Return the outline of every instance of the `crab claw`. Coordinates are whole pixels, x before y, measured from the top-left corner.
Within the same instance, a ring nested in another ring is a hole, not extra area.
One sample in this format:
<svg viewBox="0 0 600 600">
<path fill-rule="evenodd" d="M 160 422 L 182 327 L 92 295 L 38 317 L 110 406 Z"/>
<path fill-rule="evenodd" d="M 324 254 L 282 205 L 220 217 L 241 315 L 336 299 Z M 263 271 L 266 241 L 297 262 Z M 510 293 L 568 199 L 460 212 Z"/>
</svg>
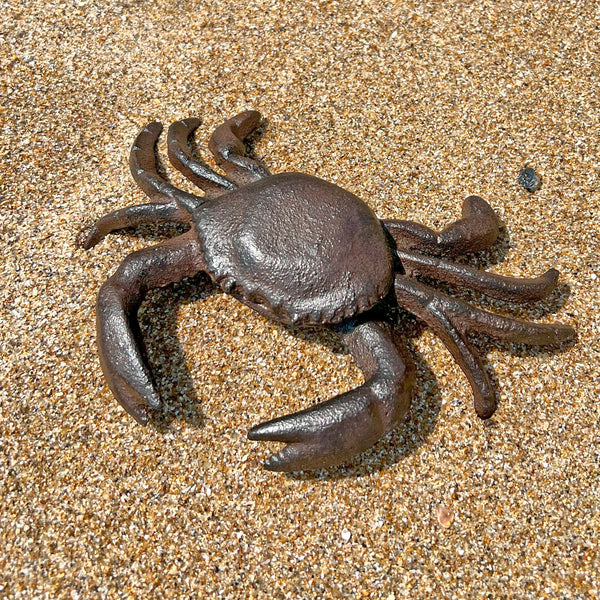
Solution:
<svg viewBox="0 0 600 600">
<path fill-rule="evenodd" d="M 253 427 L 247 435 L 250 440 L 284 442 L 288 445 L 265 461 L 264 467 L 273 471 L 292 471 L 323 468 L 337 465 L 347 461 L 369 448 L 396 426 L 409 408 L 411 391 L 414 380 L 414 366 L 407 354 L 399 349 L 386 328 L 375 322 L 368 322 L 360 325 L 345 335 L 344 341 L 367 379 L 365 384 L 322 403 L 290 415 L 280 417 Z"/>
<path fill-rule="evenodd" d="M 150 371 L 145 361 L 137 314 L 140 305 L 149 290 L 177 282 L 186 277 L 192 276 L 205 268 L 202 253 L 193 230 L 155 246 L 135 252 L 127 256 L 116 271 L 103 285 L 99 293 L 97 304 L 97 342 L 101 366 L 109 386 L 117 400 L 134 419 L 144 426 L 148 421 L 148 409 L 160 408 L 161 403 L 158 394 L 154 388 Z"/>
<path fill-rule="evenodd" d="M 158 395 L 154 388 L 151 376 L 138 343 L 137 321 L 130 319 L 127 294 L 124 289 L 116 286 L 109 280 L 102 287 L 99 293 L 97 305 L 97 341 L 100 363 L 109 387 L 117 400 L 138 423 L 144 425 L 148 424 L 148 408 L 159 408 L 161 403 Z"/>
<path fill-rule="evenodd" d="M 253 427 L 247 435 L 250 440 L 261 441 L 268 440 L 288 443 L 288 445 L 265 461 L 262 466 L 273 471 L 293 471 L 305 469 L 315 469 L 337 465 L 346 461 L 370 447 L 385 433 L 384 418 L 380 413 L 376 398 L 369 384 L 336 397 L 324 403 L 293 414 L 277 418 Z"/>
</svg>

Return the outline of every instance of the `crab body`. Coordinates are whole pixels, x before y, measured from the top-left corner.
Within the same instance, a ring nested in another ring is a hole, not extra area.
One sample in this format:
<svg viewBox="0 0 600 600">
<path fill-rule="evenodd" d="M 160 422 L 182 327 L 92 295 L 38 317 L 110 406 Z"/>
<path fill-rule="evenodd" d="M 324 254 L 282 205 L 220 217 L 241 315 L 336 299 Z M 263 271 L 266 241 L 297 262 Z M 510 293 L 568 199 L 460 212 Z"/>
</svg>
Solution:
<svg viewBox="0 0 600 600">
<path fill-rule="evenodd" d="M 210 276 L 222 289 L 266 316 L 287 324 L 334 324 L 370 308 L 385 296 L 392 284 L 393 276 L 391 249 L 382 226 L 372 210 L 354 195 L 337 186 L 314 177 L 298 173 L 284 173 L 259 180 L 198 207 L 192 216 Z"/>
<path fill-rule="evenodd" d="M 271 175 L 264 165 L 247 153 L 244 140 L 258 127 L 261 117 L 256 111 L 246 111 L 223 123 L 213 132 L 209 145 L 224 176 L 193 156 L 187 141 L 201 121 L 192 118 L 172 124 L 167 137 L 170 162 L 205 193 L 202 197 L 176 188 L 157 172 L 155 148 L 162 126 L 151 122 L 136 138 L 129 159 L 134 179 L 149 197 L 151 202 L 121 209 L 101 217 L 90 230 L 83 247 L 90 249 L 112 231 L 145 223 L 174 222 L 188 226 L 187 232 L 154 247 L 129 254 L 100 289 L 97 305 L 97 339 L 100 362 L 109 387 L 122 406 L 141 424 L 148 423 L 150 409 L 158 409 L 161 403 L 138 339 L 137 311 L 147 292 L 204 271 L 219 287 L 264 316 L 286 324 L 330 327 L 338 333 L 364 375 L 363 385 L 292 415 L 282 416 L 252 428 L 247 436 L 253 440 L 270 440 L 287 444 L 263 464 L 271 470 L 288 471 L 332 466 L 352 459 L 397 426 L 409 408 L 415 373 L 414 365 L 392 321 L 398 307 L 413 313 L 439 336 L 467 377 L 472 389 L 475 411 L 482 419 L 491 416 L 496 408 L 496 395 L 489 376 L 468 338 L 473 333 L 482 333 L 502 340 L 539 345 L 561 344 L 575 339 L 574 329 L 561 323 L 535 324 L 478 309 L 423 282 L 422 278 L 469 289 L 509 302 L 533 302 L 549 295 L 558 283 L 558 271 L 550 269 L 536 279 L 519 279 L 497 275 L 447 260 L 453 256 L 479 251 L 496 242 L 500 222 L 490 205 L 476 195 L 464 200 L 461 218 L 439 232 L 409 220 L 380 220 L 363 201 L 338 186 L 299 172 Z"/>
</svg>

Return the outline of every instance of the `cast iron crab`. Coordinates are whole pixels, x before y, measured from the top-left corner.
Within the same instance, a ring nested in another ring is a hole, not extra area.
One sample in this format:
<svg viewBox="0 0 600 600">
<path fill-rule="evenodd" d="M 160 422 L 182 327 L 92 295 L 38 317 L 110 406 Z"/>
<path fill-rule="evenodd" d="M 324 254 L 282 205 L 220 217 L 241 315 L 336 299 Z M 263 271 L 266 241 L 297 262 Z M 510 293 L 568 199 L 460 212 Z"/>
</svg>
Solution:
<svg viewBox="0 0 600 600">
<path fill-rule="evenodd" d="M 462 218 L 439 232 L 407 220 L 379 220 L 370 208 L 356 196 L 326 181 L 301 173 L 272 174 L 246 151 L 244 140 L 257 128 L 262 118 L 257 111 L 243 111 L 214 130 L 209 147 L 226 177 L 194 158 L 187 142 L 201 121 L 191 118 L 173 123 L 168 130 L 168 154 L 172 165 L 205 192 L 203 197 L 179 190 L 157 172 L 155 146 L 163 126 L 152 122 L 140 132 L 131 150 L 130 167 L 135 180 L 151 202 L 121 209 L 99 218 L 83 244 L 89 250 L 113 230 L 155 222 L 173 222 L 188 225 L 190 230 L 153 247 L 130 254 L 102 286 L 97 301 L 97 340 L 101 365 L 110 389 L 124 408 L 141 424 L 148 423 L 148 411 L 161 405 L 136 335 L 138 309 L 147 291 L 205 271 L 221 289 L 264 316 L 285 324 L 333 327 L 364 374 L 365 384 L 310 408 L 257 425 L 249 431 L 248 439 L 277 441 L 287 444 L 263 464 L 267 469 L 283 471 L 320 468 L 339 464 L 362 452 L 395 427 L 408 410 L 415 369 L 382 306 L 398 305 L 424 321 L 442 340 L 464 372 L 472 388 L 476 413 L 483 419 L 490 417 L 496 408 L 495 392 L 480 360 L 467 339 L 473 331 L 504 340 L 537 345 L 560 344 L 574 339 L 575 331 L 567 325 L 529 323 L 483 311 L 423 283 L 420 276 L 477 291 L 509 302 L 531 302 L 546 297 L 556 286 L 559 273 L 552 268 L 536 279 L 519 279 L 497 275 L 439 258 L 482 250 L 497 240 L 499 221 L 489 203 L 474 195 L 463 202 Z"/>
</svg>

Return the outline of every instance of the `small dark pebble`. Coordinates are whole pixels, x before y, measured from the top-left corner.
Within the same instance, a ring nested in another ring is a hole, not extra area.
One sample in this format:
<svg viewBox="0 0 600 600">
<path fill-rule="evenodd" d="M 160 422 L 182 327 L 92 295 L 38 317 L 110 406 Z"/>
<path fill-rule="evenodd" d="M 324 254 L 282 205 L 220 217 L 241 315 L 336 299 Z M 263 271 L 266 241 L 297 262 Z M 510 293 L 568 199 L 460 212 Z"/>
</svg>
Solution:
<svg viewBox="0 0 600 600">
<path fill-rule="evenodd" d="M 519 185 L 520 185 L 528 191 L 533 192 L 541 188 L 541 180 L 533 168 L 527 167 L 522 170 L 519 175 L 517 181 Z"/>
</svg>

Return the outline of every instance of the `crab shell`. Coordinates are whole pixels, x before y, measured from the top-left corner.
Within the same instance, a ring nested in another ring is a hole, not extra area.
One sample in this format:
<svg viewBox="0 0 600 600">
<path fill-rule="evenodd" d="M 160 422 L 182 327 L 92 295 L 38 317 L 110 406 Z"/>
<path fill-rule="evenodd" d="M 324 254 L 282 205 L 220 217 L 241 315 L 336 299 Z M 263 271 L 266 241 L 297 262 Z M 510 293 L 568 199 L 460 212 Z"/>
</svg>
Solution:
<svg viewBox="0 0 600 600">
<path fill-rule="evenodd" d="M 281 173 L 255 182 L 204 204 L 194 211 L 193 218 L 210 276 L 222 289 L 262 314 L 287 324 L 334 324 L 369 309 L 386 295 L 393 282 L 392 252 L 383 227 L 373 211 L 357 197 L 335 185 L 305 174 L 295 173 Z"/>
</svg>

